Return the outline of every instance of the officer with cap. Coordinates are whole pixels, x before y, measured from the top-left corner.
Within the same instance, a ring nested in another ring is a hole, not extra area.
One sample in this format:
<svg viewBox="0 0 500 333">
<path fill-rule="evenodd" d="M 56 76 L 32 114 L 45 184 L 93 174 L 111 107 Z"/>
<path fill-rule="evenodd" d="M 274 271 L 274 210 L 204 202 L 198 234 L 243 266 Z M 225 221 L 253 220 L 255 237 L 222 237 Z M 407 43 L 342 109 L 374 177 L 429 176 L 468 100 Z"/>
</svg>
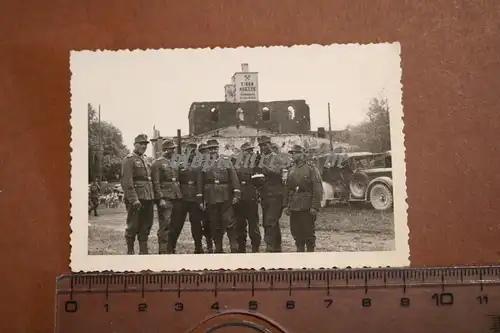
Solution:
<svg viewBox="0 0 500 333">
<path fill-rule="evenodd" d="M 173 140 L 164 140 L 162 144 L 163 155 L 154 161 L 151 167 L 151 177 L 155 192 L 155 198 L 157 206 L 159 225 L 157 233 L 159 248 L 159 254 L 175 253 L 175 249 L 177 238 L 172 237 L 170 231 L 171 221 L 174 220 L 180 208 L 182 195 L 179 183 L 179 177 L 178 166 L 173 157 L 175 152 L 176 146 Z"/>
<path fill-rule="evenodd" d="M 195 247 L 194 253 L 198 254 L 203 253 L 202 240 L 203 232 L 202 228 L 203 212 L 200 208 L 202 196 L 197 196 L 198 192 L 197 182 L 198 174 L 201 165 L 196 165 L 195 161 L 197 145 L 195 142 L 188 142 L 184 151 L 179 168 L 179 177 L 181 186 L 182 198 L 182 203 L 179 216 L 178 214 L 175 219 L 171 229 L 172 237 L 177 240 L 181 232 L 188 214 L 190 222 L 192 235 Z"/>
<path fill-rule="evenodd" d="M 247 229 L 248 224 L 248 234 L 250 238 L 252 247 L 252 252 L 259 252 L 259 248 L 261 243 L 261 235 L 259 225 L 258 202 L 258 194 L 257 189 L 252 183 L 251 177 L 255 174 L 255 163 L 254 165 L 255 155 L 253 152 L 254 148 L 251 143 L 246 142 L 241 146 L 240 151 L 234 159 L 235 167 L 240 183 L 241 197 L 241 201 L 234 206 L 236 221 L 236 228 L 238 247 L 238 252 L 242 253 L 246 253 Z"/>
<path fill-rule="evenodd" d="M 143 157 L 148 145 L 149 141 L 146 134 L 139 134 L 134 141 L 134 151 L 126 157 L 122 163 L 122 187 L 124 191 L 124 199 L 127 211 L 127 224 L 125 234 L 127 245 L 127 254 L 134 254 L 134 247 L 135 239 L 138 238 L 140 254 L 148 254 L 148 239 L 153 223 L 153 213 L 154 191 L 150 178 L 151 174 L 149 166 L 145 161 Z"/>
<path fill-rule="evenodd" d="M 289 152 L 294 160 L 294 164 L 290 171 L 286 184 L 284 202 L 285 214 L 290 216 L 290 227 L 291 233 L 294 238 L 298 252 L 314 252 L 315 246 L 315 226 L 316 216 L 320 208 L 323 193 L 322 182 L 316 167 L 306 161 L 305 149 L 299 145 L 294 145 Z"/>
<path fill-rule="evenodd" d="M 236 239 L 235 220 L 232 206 L 238 202 L 241 196 L 239 181 L 235 170 L 229 158 L 218 155 L 219 145 L 217 140 L 212 139 L 207 141 L 206 147 L 209 151 L 211 156 L 211 163 L 204 163 L 199 174 L 199 193 L 203 192 L 202 196 L 207 209 L 212 237 L 215 244 L 215 253 L 223 253 L 223 237 L 226 232 L 229 239 L 230 247 L 232 253 L 236 253 L 238 249 Z"/>
<path fill-rule="evenodd" d="M 260 194 L 263 218 L 264 234 L 264 238 L 266 245 L 266 252 L 282 252 L 282 242 L 281 231 L 279 222 L 283 211 L 283 195 L 284 187 L 282 177 L 283 171 L 285 168 L 285 161 L 277 154 L 271 150 L 271 139 L 267 136 L 259 136 L 258 141 L 261 152 L 259 164 L 257 167 L 258 172 L 262 173 L 265 177 L 263 184 L 260 188 Z"/>
<path fill-rule="evenodd" d="M 213 245 L 212 236 L 210 228 L 210 225 L 208 217 L 208 213 L 203 205 L 199 208 L 202 208 L 202 224 L 203 234 L 205 238 L 207 249 L 207 253 L 213 253 Z M 196 162 L 194 161 L 191 163 L 195 166 L 199 167 L 203 167 L 205 158 L 209 158 L 208 153 L 207 145 L 205 143 L 201 143 L 198 147 L 198 153 L 196 157 Z"/>
</svg>

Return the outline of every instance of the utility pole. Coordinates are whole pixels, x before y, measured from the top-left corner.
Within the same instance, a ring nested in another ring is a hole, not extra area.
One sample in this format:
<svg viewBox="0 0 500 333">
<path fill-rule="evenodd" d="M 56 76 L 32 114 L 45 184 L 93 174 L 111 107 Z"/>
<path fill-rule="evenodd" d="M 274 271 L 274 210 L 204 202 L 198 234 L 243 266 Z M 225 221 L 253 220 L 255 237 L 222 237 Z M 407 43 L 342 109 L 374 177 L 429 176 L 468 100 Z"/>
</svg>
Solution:
<svg viewBox="0 0 500 333">
<path fill-rule="evenodd" d="M 182 154 L 182 142 L 181 129 L 177 129 L 177 152 L 179 155 Z"/>
<path fill-rule="evenodd" d="M 330 107 L 330 103 L 328 103 L 328 114 L 329 130 L 329 134 L 330 150 L 333 151 L 333 145 L 331 129 L 331 116 Z"/>
<path fill-rule="evenodd" d="M 102 180 L 102 168 L 103 150 L 102 143 L 103 145 L 102 138 L 101 115 L 101 106 L 99 103 L 98 110 L 98 145 L 99 149 L 98 158 L 98 174 L 99 184 L 101 184 Z"/>
<path fill-rule="evenodd" d="M 90 182 L 96 181 L 95 180 L 95 171 L 96 153 L 91 145 L 89 145 L 89 159 L 90 157 L 89 161 L 89 175 L 88 177 Z M 87 127 L 89 134 L 91 130 L 91 116 L 93 109 L 91 103 L 88 103 L 88 122 Z"/>
</svg>

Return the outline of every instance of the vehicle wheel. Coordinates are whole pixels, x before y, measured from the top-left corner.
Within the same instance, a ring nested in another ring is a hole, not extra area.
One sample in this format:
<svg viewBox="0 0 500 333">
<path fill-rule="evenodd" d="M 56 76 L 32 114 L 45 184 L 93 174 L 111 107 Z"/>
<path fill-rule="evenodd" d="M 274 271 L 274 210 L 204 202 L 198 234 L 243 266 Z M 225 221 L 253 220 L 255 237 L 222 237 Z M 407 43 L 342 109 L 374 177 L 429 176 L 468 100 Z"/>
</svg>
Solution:
<svg viewBox="0 0 500 333">
<path fill-rule="evenodd" d="M 321 204 L 321 208 L 324 208 L 330 205 L 330 200 L 324 199 L 322 199 Z"/>
<path fill-rule="evenodd" d="M 381 211 L 387 210 L 392 207 L 393 203 L 393 196 L 391 191 L 386 185 L 380 184 L 376 184 L 371 188 L 370 193 L 370 202 L 374 209 Z"/>
<path fill-rule="evenodd" d="M 349 189 L 351 193 L 352 196 L 356 198 L 363 198 L 365 195 L 369 181 L 368 180 L 368 176 L 365 174 L 361 172 L 355 172 L 351 177 L 351 179 L 349 183 Z"/>
</svg>

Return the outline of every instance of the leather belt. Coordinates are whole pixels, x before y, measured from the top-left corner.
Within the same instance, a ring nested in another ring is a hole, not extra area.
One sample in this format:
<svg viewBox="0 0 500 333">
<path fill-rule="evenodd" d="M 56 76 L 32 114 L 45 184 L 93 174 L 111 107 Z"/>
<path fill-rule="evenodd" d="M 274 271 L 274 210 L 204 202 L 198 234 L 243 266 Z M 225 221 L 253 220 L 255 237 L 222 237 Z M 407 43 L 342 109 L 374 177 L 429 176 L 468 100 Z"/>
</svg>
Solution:
<svg viewBox="0 0 500 333">
<path fill-rule="evenodd" d="M 162 180 L 161 183 L 168 183 L 177 182 L 177 179 L 176 178 L 172 178 L 170 179 Z"/>
<path fill-rule="evenodd" d="M 228 182 L 222 181 L 215 179 L 216 180 L 208 181 L 207 180 L 207 184 L 228 184 Z"/>
</svg>

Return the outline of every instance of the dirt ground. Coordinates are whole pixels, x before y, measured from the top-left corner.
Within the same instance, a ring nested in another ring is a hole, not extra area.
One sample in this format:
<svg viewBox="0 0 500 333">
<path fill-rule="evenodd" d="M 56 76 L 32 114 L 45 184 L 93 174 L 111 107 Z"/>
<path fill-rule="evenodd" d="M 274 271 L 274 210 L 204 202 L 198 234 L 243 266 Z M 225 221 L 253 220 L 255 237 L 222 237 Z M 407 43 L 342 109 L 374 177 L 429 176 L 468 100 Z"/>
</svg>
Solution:
<svg viewBox="0 0 500 333">
<path fill-rule="evenodd" d="M 372 251 L 387 251 L 394 250 L 394 221 L 392 212 L 379 212 L 367 207 L 359 206 L 335 205 L 323 209 L 318 215 L 316 223 L 316 252 Z M 99 208 L 100 217 L 90 216 L 88 221 L 89 229 L 89 255 L 122 255 L 126 253 L 124 234 L 126 215 L 124 207 L 118 208 Z M 194 245 L 190 230 L 190 223 L 186 221 L 177 246 L 176 253 L 180 254 L 193 253 Z M 290 233 L 289 220 L 284 213 L 281 219 L 282 241 L 283 252 L 296 252 L 294 241 Z M 158 222 L 155 211 L 155 219 L 149 242 L 150 254 L 158 253 L 157 233 Z M 229 253 L 228 241 L 225 237 L 225 250 Z M 247 245 L 250 252 L 250 243 L 248 239 Z M 261 250 L 265 249 L 262 241 Z M 261 233 L 263 236 L 263 230 L 261 226 Z"/>
</svg>

